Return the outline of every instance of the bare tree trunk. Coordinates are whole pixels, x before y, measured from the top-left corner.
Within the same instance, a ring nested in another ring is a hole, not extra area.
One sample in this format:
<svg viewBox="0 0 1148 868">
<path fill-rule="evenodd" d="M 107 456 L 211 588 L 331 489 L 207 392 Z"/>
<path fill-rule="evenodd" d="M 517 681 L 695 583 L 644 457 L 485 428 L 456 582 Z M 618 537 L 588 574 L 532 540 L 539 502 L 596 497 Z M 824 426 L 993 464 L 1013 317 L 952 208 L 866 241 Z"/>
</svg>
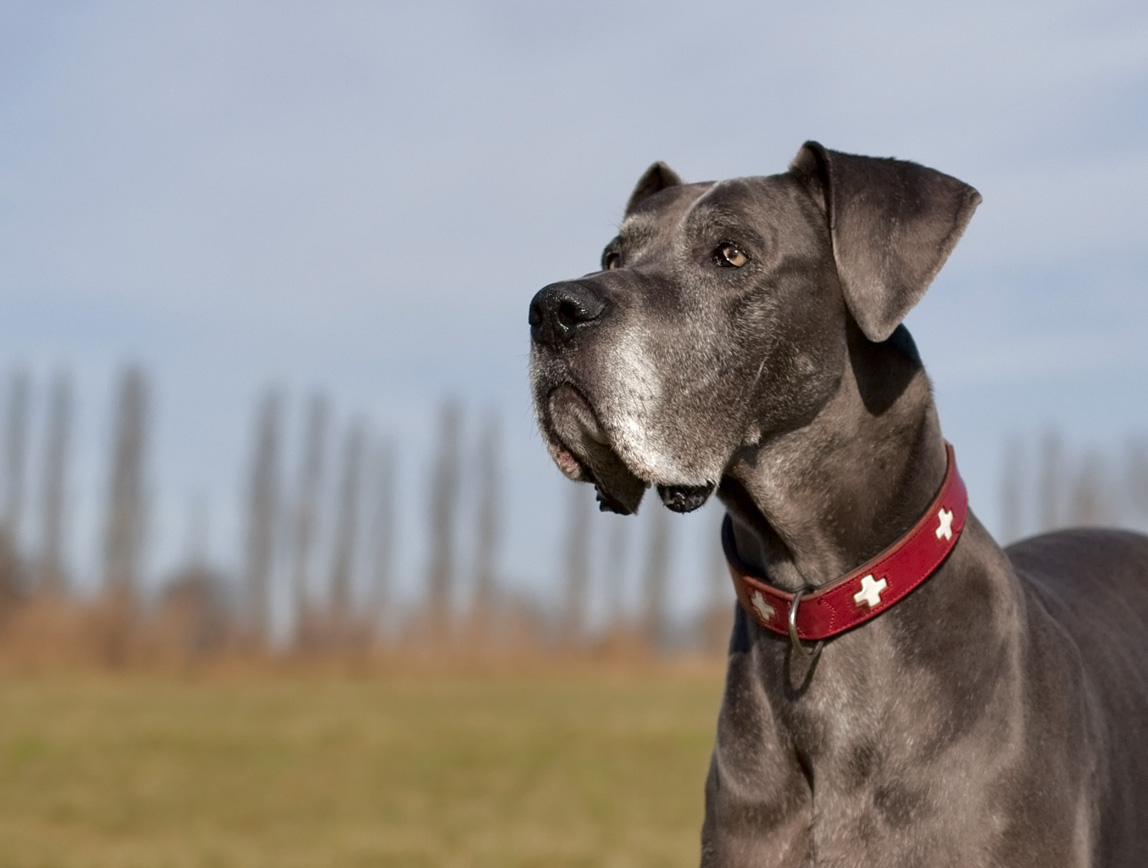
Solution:
<svg viewBox="0 0 1148 868">
<path fill-rule="evenodd" d="M 1077 526 L 1102 526 L 1110 523 L 1112 518 L 1110 507 L 1118 495 L 1107 483 L 1106 473 L 1103 460 L 1097 452 L 1090 450 L 1084 457 L 1072 491 L 1069 519 L 1070 523 Z"/>
<path fill-rule="evenodd" d="M 1039 489 L 1039 531 L 1046 532 L 1061 526 L 1064 520 L 1065 481 L 1064 458 L 1063 449 L 1060 436 L 1056 430 L 1050 429 L 1044 435 L 1041 446 L 1041 459 Z"/>
<path fill-rule="evenodd" d="M 343 473 L 340 486 L 334 557 L 331 576 L 331 606 L 332 622 L 338 641 L 346 641 L 350 626 L 350 622 L 355 543 L 358 520 L 358 504 L 363 444 L 363 425 L 357 421 L 352 423 L 347 432 L 343 448 Z"/>
<path fill-rule="evenodd" d="M 564 554 L 565 590 L 562 637 L 565 644 L 572 647 L 581 643 L 585 637 L 585 620 L 589 575 L 590 527 L 592 502 L 589 497 L 591 489 L 587 486 L 569 486 L 569 509 L 567 523 L 567 536 Z"/>
<path fill-rule="evenodd" d="M 375 505 L 369 551 L 372 579 L 372 629 L 383 638 L 387 636 L 390 612 L 392 576 L 394 563 L 396 482 L 397 466 L 395 448 L 391 441 L 385 440 L 377 450 L 374 476 L 375 482 L 374 493 Z"/>
<path fill-rule="evenodd" d="M 37 584 L 39 592 L 56 595 L 66 592 L 65 572 L 63 565 L 63 526 L 72 408 L 71 380 L 67 375 L 61 374 L 56 377 L 52 388 L 44 463 L 42 518 Z"/>
<path fill-rule="evenodd" d="M 500 455 L 501 429 L 497 415 L 491 413 L 486 419 L 480 440 L 476 464 L 479 485 L 476 535 L 474 612 L 484 640 L 490 640 L 497 595 L 495 572 L 501 529 Z"/>
<path fill-rule="evenodd" d="M 250 639 L 259 644 L 265 644 L 269 638 L 270 584 L 274 558 L 276 521 L 278 510 L 278 476 L 281 406 L 281 398 L 276 391 L 270 390 L 264 394 L 259 406 L 249 488 L 245 575 L 245 632 Z"/>
<path fill-rule="evenodd" d="M 314 394 L 307 405 L 301 465 L 300 463 L 296 507 L 294 519 L 292 585 L 296 640 L 301 642 L 308 627 L 308 585 L 310 581 L 312 553 L 317 530 L 318 502 L 323 475 L 328 409 L 328 401 L 323 394 Z"/>
<path fill-rule="evenodd" d="M 14 599 L 25 591 L 21 533 L 24 502 L 24 486 L 26 475 L 29 385 L 26 371 L 16 370 L 10 380 L 5 451 L 5 490 L 3 523 L 0 529 L 0 594 Z"/>
<path fill-rule="evenodd" d="M 453 401 L 447 401 L 442 408 L 440 418 L 440 435 L 439 448 L 433 472 L 431 496 L 428 573 L 429 608 L 430 624 L 436 636 L 449 633 L 454 591 L 454 550 L 455 522 L 460 481 L 459 446 L 462 421 L 460 407 Z"/>
<path fill-rule="evenodd" d="M 129 607 L 133 604 L 138 588 L 139 559 L 144 535 L 144 507 L 143 474 L 147 404 L 147 391 L 143 372 L 133 365 L 122 374 L 118 398 L 104 552 L 105 557 L 104 576 L 104 589 Z"/>
<path fill-rule="evenodd" d="M 209 519 L 207 503 L 201 495 L 191 495 L 186 502 L 184 554 L 183 560 L 186 570 L 206 570 L 209 562 Z"/>
<path fill-rule="evenodd" d="M 1126 475 L 1129 501 L 1138 513 L 1141 521 L 1148 520 L 1148 439 L 1141 439 L 1138 441 L 1129 443 L 1126 453 Z"/>
<path fill-rule="evenodd" d="M 626 563 L 632 526 L 632 517 L 612 516 L 609 520 L 610 531 L 606 548 L 606 561 L 603 572 L 606 584 L 606 605 L 608 632 L 615 633 L 623 628 L 625 620 Z"/>
<path fill-rule="evenodd" d="M 732 626 L 735 599 L 721 537 L 722 526 L 725 515 L 724 510 L 716 510 L 717 519 L 708 535 L 708 592 L 703 627 L 703 649 L 710 653 L 718 653 L 727 647 Z"/>
<path fill-rule="evenodd" d="M 16 371 L 11 378 L 8 408 L 6 448 L 6 481 L 4 519 L 5 529 L 14 540 L 18 540 L 21 528 L 24 502 L 24 491 L 29 411 L 29 381 L 26 371 Z"/>
<path fill-rule="evenodd" d="M 668 576 L 670 561 L 669 511 L 658 504 L 652 510 L 649 529 L 650 534 L 644 586 L 645 602 L 644 632 L 646 641 L 651 648 L 661 650 L 665 648 L 667 640 L 667 608 Z"/>
<path fill-rule="evenodd" d="M 1025 482 L 1025 455 L 1023 441 L 1015 437 L 1010 439 L 1006 445 L 1004 463 L 1001 478 L 1001 542 L 1006 545 L 1019 539 L 1023 532 L 1023 494 Z"/>
</svg>

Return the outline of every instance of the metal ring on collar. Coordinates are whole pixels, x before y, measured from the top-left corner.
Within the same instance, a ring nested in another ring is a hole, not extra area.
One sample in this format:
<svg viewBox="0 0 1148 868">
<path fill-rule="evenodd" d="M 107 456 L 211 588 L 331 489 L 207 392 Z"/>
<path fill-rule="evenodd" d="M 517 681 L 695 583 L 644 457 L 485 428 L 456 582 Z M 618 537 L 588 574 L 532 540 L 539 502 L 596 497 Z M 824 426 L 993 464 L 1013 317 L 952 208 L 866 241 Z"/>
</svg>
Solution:
<svg viewBox="0 0 1148 868">
<path fill-rule="evenodd" d="M 799 652 L 804 656 L 812 656 L 816 654 L 817 648 L 811 651 L 806 649 L 802 644 L 798 634 L 796 621 L 799 604 L 804 596 L 810 589 L 808 588 L 803 588 L 795 593 L 794 598 L 790 606 L 788 614 L 788 629 L 790 641 L 795 652 Z"/>
</svg>

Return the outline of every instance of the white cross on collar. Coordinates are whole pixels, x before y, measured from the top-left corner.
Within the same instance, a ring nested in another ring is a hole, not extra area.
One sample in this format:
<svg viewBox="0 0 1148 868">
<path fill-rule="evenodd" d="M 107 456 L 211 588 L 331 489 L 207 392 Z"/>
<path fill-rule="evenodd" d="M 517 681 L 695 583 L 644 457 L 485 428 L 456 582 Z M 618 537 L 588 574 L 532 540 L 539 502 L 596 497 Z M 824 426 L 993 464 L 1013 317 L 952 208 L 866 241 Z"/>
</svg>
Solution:
<svg viewBox="0 0 1148 868">
<path fill-rule="evenodd" d="M 751 604 L 763 621 L 770 621 L 773 617 L 776 611 L 767 601 L 761 591 L 755 589 L 750 597 Z"/>
<path fill-rule="evenodd" d="M 935 532 L 938 539 L 944 538 L 951 541 L 953 534 L 951 526 L 954 516 L 951 511 L 941 508 L 938 513 L 939 525 Z"/>
<path fill-rule="evenodd" d="M 853 598 L 858 607 L 863 603 L 872 608 L 881 602 L 881 593 L 887 588 L 887 582 L 885 578 L 877 580 L 871 574 L 861 578 L 861 590 Z"/>
</svg>

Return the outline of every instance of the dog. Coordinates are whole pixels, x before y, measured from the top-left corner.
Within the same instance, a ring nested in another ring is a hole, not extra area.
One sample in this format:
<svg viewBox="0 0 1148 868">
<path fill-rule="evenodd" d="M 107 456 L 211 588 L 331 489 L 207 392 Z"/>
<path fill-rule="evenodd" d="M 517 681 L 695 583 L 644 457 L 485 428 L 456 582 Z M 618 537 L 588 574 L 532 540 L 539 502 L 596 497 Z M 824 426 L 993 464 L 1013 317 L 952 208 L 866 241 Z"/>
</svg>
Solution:
<svg viewBox="0 0 1148 868">
<path fill-rule="evenodd" d="M 952 449 L 945 443 L 920 355 L 902 321 L 944 264 L 981 200 L 976 190 L 951 176 L 907 161 L 849 155 L 808 142 L 784 174 L 689 184 L 658 162 L 640 178 L 597 272 L 539 290 L 530 303 L 530 378 L 538 422 L 551 457 L 567 478 L 594 483 L 602 509 L 631 514 L 651 486 L 672 511 L 696 510 L 715 492 L 727 511 L 724 540 L 739 598 L 706 793 L 700 864 L 706 868 L 786 866 L 1142 866 L 1148 862 L 1148 537 L 1121 531 L 1075 530 L 1044 535 L 1001 549 L 969 510 Z"/>
</svg>

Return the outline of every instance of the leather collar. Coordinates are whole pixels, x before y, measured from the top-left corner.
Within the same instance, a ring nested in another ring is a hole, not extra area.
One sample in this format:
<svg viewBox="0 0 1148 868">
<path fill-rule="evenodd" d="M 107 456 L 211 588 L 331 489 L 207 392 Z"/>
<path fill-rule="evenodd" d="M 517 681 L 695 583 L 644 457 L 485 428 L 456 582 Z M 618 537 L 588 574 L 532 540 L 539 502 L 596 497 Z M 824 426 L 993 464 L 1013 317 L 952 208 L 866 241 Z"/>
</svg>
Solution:
<svg viewBox="0 0 1148 868">
<path fill-rule="evenodd" d="M 955 546 L 963 529 L 968 509 L 967 490 L 957 470 L 952 446 L 946 442 L 947 470 L 939 492 L 922 517 L 906 535 L 867 563 L 827 585 L 794 593 L 780 589 L 753 575 L 736 553 L 730 519 L 727 514 L 722 527 L 722 543 L 739 602 L 747 613 L 768 630 L 798 640 L 821 640 L 843 633 L 881 614 L 922 584 L 941 564 Z M 797 600 L 797 611 L 790 617 Z"/>
</svg>

